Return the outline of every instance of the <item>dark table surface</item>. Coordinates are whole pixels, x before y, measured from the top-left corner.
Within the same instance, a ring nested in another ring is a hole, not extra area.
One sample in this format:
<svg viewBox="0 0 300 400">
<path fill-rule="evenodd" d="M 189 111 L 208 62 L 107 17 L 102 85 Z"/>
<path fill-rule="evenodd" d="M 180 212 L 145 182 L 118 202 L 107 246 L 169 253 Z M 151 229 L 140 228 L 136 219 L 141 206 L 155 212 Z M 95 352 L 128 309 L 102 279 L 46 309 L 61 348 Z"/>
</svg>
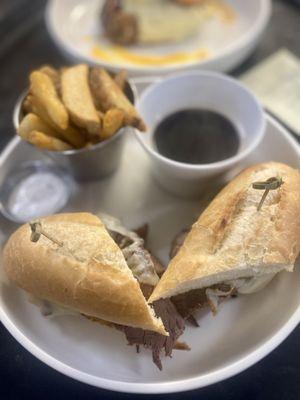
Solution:
<svg viewBox="0 0 300 400">
<path fill-rule="evenodd" d="M 13 137 L 14 133 L 11 120 L 12 109 L 19 94 L 26 86 L 28 72 L 41 64 L 47 63 L 59 66 L 67 62 L 63 55 L 58 51 L 48 35 L 43 19 L 45 0 L 0 0 L 0 150 Z M 80 383 L 62 375 L 39 361 L 24 349 L 6 330 L 0 322 L 0 399 L 44 399 L 120 399 L 139 398 L 135 396 L 109 392 Z M 298 327 L 280 346 L 264 359 L 246 371 L 226 381 L 192 392 L 157 397 L 157 398 L 223 400 L 224 399 L 246 399 L 265 400 L 269 399 L 300 400 L 300 327 Z M 287 0 L 274 0 L 273 5 L 273 14 L 269 25 L 257 49 L 245 63 L 231 74 L 235 76 L 252 66 L 281 47 L 286 47 L 300 57 L 300 9 Z"/>
</svg>

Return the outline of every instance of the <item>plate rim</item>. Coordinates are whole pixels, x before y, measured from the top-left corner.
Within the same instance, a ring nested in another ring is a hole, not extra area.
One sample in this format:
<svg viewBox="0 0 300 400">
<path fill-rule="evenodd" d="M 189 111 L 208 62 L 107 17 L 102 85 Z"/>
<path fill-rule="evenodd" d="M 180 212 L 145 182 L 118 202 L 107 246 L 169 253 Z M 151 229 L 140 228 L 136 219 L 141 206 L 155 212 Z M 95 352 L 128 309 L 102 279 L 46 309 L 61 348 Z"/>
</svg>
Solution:
<svg viewBox="0 0 300 400">
<path fill-rule="evenodd" d="M 0 320 L 13 337 L 27 350 L 42 362 L 63 374 L 78 381 L 97 387 L 118 392 L 142 394 L 148 394 L 171 393 L 187 391 L 202 388 L 227 379 L 247 369 L 262 359 L 286 339 L 289 334 L 296 328 L 300 321 L 300 305 L 281 328 L 271 337 L 254 350 L 230 365 L 220 368 L 201 376 L 168 382 L 157 382 L 143 383 L 127 382 L 98 377 L 81 371 L 72 367 L 58 360 L 43 350 L 25 335 L 12 321 L 2 306 L 2 299 L 0 296 Z M 275 127 L 294 150 L 300 155 L 300 147 L 298 143 L 280 123 L 270 115 L 266 114 L 268 124 Z M 0 166 L 13 148 L 19 143 L 19 138 L 15 136 L 4 149 L 0 156 Z"/>
<path fill-rule="evenodd" d="M 184 69 L 198 68 L 207 69 L 215 69 L 221 72 L 227 72 L 240 64 L 248 56 L 267 26 L 272 13 L 272 0 L 257 0 L 260 5 L 260 10 L 258 19 L 252 24 L 250 29 L 232 43 L 227 46 L 212 57 L 201 61 L 193 61 L 188 63 L 153 67 L 149 66 L 145 67 L 118 65 L 103 61 L 99 62 L 91 57 L 81 53 L 78 49 L 71 46 L 65 41 L 61 37 L 56 30 L 51 17 L 52 9 L 57 0 L 48 0 L 45 11 L 44 17 L 47 29 L 51 37 L 60 50 L 79 62 L 86 62 L 95 65 L 99 65 L 112 70 L 117 70 L 124 67 L 131 74 L 144 75 L 172 73 Z M 246 49 L 248 49 L 242 57 L 238 57 L 237 61 L 224 68 L 216 68 L 216 66 L 221 64 L 223 60 L 231 56 L 241 54 Z"/>
</svg>

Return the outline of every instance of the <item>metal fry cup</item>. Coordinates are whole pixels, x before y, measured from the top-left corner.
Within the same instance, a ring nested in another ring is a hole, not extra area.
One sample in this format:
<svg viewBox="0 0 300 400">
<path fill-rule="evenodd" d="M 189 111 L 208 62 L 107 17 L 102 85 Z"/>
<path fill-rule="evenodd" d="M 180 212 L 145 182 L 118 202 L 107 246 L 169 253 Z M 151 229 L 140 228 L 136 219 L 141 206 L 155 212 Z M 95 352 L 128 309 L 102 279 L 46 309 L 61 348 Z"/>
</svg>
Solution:
<svg viewBox="0 0 300 400">
<path fill-rule="evenodd" d="M 67 150 L 65 151 L 51 151 L 39 149 L 45 155 L 52 159 L 57 165 L 62 167 L 77 181 L 89 181 L 98 180 L 111 174 L 117 170 L 120 164 L 123 148 L 125 141 L 126 133 L 132 130 L 132 127 L 123 127 L 110 138 L 104 141 L 87 148 Z M 27 95 L 27 90 L 19 98 L 15 106 L 13 114 L 13 121 L 15 129 L 17 130 L 20 122 L 24 115 L 22 107 L 23 102 Z M 135 85 L 126 80 L 125 94 L 134 105 L 137 97 Z M 32 146 L 29 142 L 28 145 Z"/>
</svg>

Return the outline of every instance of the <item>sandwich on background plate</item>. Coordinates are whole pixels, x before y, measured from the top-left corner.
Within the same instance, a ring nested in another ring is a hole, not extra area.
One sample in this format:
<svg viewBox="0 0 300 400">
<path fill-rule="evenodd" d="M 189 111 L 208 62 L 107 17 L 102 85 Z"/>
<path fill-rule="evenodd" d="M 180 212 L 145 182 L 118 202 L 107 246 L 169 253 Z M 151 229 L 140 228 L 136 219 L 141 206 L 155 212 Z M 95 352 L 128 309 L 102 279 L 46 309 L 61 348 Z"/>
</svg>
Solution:
<svg viewBox="0 0 300 400">
<path fill-rule="evenodd" d="M 250 294 L 262 289 L 281 271 L 293 271 L 294 264 L 300 250 L 300 172 L 282 163 L 270 162 L 253 166 L 245 170 L 233 180 L 219 193 L 189 230 L 179 235 L 173 244 L 173 257 L 169 265 L 149 299 L 149 304 L 162 299 L 171 299 L 182 316 L 197 324 L 193 316 L 194 311 L 208 305 L 215 315 L 220 300 L 239 294 Z"/>
<path fill-rule="evenodd" d="M 177 42 L 198 32 L 202 22 L 208 18 L 209 13 L 205 6 L 205 0 L 106 0 L 101 12 L 101 19 L 105 34 L 111 41 L 122 45 L 139 44 L 151 44 L 167 42 Z"/>
<path fill-rule="evenodd" d="M 144 247 L 144 240 L 135 233 L 124 228 L 117 219 L 103 215 L 100 220 L 97 216 L 87 213 L 70 213 L 53 215 L 22 226 L 10 237 L 4 249 L 3 260 L 5 270 L 10 280 L 31 295 L 31 301 L 43 306 L 44 314 L 77 312 L 93 320 L 116 328 L 124 333 L 130 345 L 143 346 L 152 350 L 153 360 L 161 370 L 160 354 L 164 349 L 166 356 L 171 356 L 173 348 L 187 349 L 187 345 L 177 342 L 178 337 L 184 332 L 184 320 L 178 313 L 170 300 L 160 300 L 150 307 L 146 301 L 159 279 L 157 272 L 162 272 L 159 263 Z"/>
</svg>

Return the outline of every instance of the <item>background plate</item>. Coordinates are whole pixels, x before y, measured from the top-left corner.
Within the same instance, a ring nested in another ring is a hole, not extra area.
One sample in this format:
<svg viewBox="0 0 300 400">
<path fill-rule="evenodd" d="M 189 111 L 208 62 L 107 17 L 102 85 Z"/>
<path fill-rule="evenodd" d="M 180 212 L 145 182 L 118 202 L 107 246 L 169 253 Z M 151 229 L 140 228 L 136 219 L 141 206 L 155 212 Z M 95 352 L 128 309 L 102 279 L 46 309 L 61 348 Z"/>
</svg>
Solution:
<svg viewBox="0 0 300 400">
<path fill-rule="evenodd" d="M 49 0 L 46 12 L 46 20 L 49 31 L 56 44 L 74 61 L 83 61 L 104 66 L 114 70 L 122 68 L 126 68 L 131 75 L 137 75 L 162 74 L 184 68 L 199 68 L 224 72 L 232 69 L 244 60 L 254 48 L 259 40 L 269 20 L 271 9 L 271 0 L 253 0 L 249 1 L 239 0 L 223 0 L 236 12 L 236 20 L 231 24 L 227 24 L 214 17 L 205 23 L 200 33 L 187 40 L 177 44 L 167 44 L 152 46 L 134 46 L 130 48 L 129 52 L 151 55 L 188 52 L 202 48 L 208 51 L 208 58 L 196 61 L 158 66 L 152 65 L 136 65 L 117 60 L 108 62 L 101 56 L 92 56 L 92 49 L 96 46 L 102 46 L 108 44 L 103 36 L 100 21 L 100 8 L 105 0 L 70 0 L 66 1 L 54 0 Z"/>
<path fill-rule="evenodd" d="M 279 344 L 300 322 L 300 267 L 299 262 L 293 274 L 284 272 L 274 279 L 268 287 L 259 293 L 230 300 L 222 304 L 217 318 L 207 313 L 202 314 L 200 329 L 188 327 L 182 338 L 193 348 L 191 352 L 175 351 L 172 359 L 163 359 L 163 371 L 159 372 L 151 360 L 151 354 L 144 350 L 137 356 L 134 347 L 127 346 L 124 336 L 119 332 L 91 322 L 82 317 L 66 316 L 50 320 L 42 317 L 38 309 L 28 302 L 23 291 L 5 284 L 0 285 L 0 319 L 15 338 L 34 355 L 57 370 L 80 381 L 111 390 L 140 393 L 157 393 L 183 391 L 205 386 L 229 377 L 245 369 L 261 359 Z M 173 197 L 157 186 L 152 177 L 148 158 L 134 138 L 128 137 L 120 170 L 111 178 L 99 182 L 82 185 L 64 211 L 103 211 L 121 217 L 127 226 L 134 227 L 147 221 L 150 225 L 149 246 L 163 261 L 167 263 L 170 242 L 176 232 L 192 222 L 216 189 L 213 185 L 206 191 L 201 200 L 189 201 Z M 299 146 L 277 122 L 268 117 L 267 131 L 264 139 L 254 154 L 248 158 L 246 164 L 272 160 L 281 161 L 299 168 L 300 154 Z M 15 137 L 0 158 L 0 179 L 18 162 L 41 157 L 41 153 Z M 4 238 L 15 226 L 2 218 L 0 224 Z"/>
</svg>

